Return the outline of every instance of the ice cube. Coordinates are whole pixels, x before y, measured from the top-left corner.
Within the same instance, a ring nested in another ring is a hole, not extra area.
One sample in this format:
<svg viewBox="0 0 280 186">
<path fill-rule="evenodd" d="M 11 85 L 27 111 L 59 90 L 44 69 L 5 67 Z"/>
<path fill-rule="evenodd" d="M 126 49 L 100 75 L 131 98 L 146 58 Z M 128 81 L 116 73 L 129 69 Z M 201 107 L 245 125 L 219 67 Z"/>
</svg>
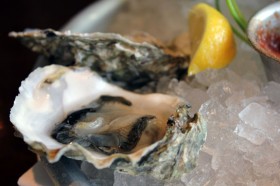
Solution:
<svg viewBox="0 0 280 186">
<path fill-rule="evenodd" d="M 207 89 L 207 94 L 208 94 L 210 98 L 214 98 L 218 101 L 223 105 L 225 105 L 225 101 L 232 95 L 235 90 L 235 87 L 231 82 L 227 81 L 223 80 L 225 81 L 220 81 L 211 85 L 210 86 L 208 90 Z"/>
<path fill-rule="evenodd" d="M 265 134 L 266 135 L 273 139 L 279 135 L 278 131 L 280 127 L 280 122 L 279 124 L 280 117 L 279 113 L 273 109 L 268 106 L 266 107 L 260 104 L 256 103 L 250 103 L 248 106 L 239 113 L 239 117 L 245 124 L 249 125 L 254 128 L 262 130 Z"/>
<path fill-rule="evenodd" d="M 210 183 L 215 181 L 215 173 L 211 166 L 210 161 L 211 163 L 212 156 L 207 153 L 202 151 L 200 154 L 197 167 L 189 173 L 186 173 L 186 174 L 182 176 L 181 180 L 185 185 L 192 186 L 197 186 L 206 185 Z"/>
<path fill-rule="evenodd" d="M 267 178 L 261 178 L 256 180 L 253 185 L 256 186 L 279 186 L 280 184 L 280 183 L 279 179 L 275 178 L 273 179 L 269 178 L 265 177 Z"/>
<path fill-rule="evenodd" d="M 205 86 L 208 87 L 213 84 L 219 82 L 223 80 L 232 82 L 233 83 L 238 83 L 243 79 L 239 75 L 230 69 L 228 68 L 224 68 L 222 69 L 208 69 L 200 73 L 196 74 L 195 79 L 196 82 L 200 84 Z"/>
<path fill-rule="evenodd" d="M 241 101 L 246 98 L 244 94 L 244 92 L 237 92 L 227 98 L 225 102 L 226 107 L 231 111 L 229 112 L 237 113 L 237 112 L 239 113 L 243 107 L 241 104 Z"/>
<path fill-rule="evenodd" d="M 145 185 L 154 186 L 161 186 L 165 183 L 164 182 L 156 179 L 147 175 L 143 175 L 135 176 L 124 173 L 117 171 L 115 171 L 114 174 L 114 179 L 115 181 L 113 186 L 147 186 Z"/>
<path fill-rule="evenodd" d="M 272 81 L 270 82 L 268 82 L 266 86 L 263 89 L 264 94 L 268 96 L 269 100 L 270 100 L 275 103 L 278 104 L 280 104 L 280 84 Z"/>
<path fill-rule="evenodd" d="M 263 177 L 267 177 L 276 176 L 280 174 L 280 162 L 276 162 L 274 163 L 268 163 L 260 165 L 254 165 L 253 169 L 254 169 L 255 174 L 259 175 Z"/>
<path fill-rule="evenodd" d="M 234 181 L 231 177 L 226 175 L 227 176 L 224 176 L 220 178 L 216 179 L 218 180 L 216 181 L 214 186 L 235 186 Z"/>
<path fill-rule="evenodd" d="M 280 152 L 278 149 L 273 146 L 269 140 L 267 140 L 261 145 L 257 145 L 249 146 L 247 147 L 251 147 L 245 152 L 244 157 L 245 159 L 253 163 L 254 166 L 263 166 L 263 167 L 268 164 L 271 164 L 276 163 L 280 161 L 280 155 L 279 157 Z"/>
<path fill-rule="evenodd" d="M 269 128 L 269 123 L 271 115 L 268 109 L 257 103 L 251 103 L 243 110 L 239 113 L 239 118 L 246 124 L 254 128 L 264 130 L 267 128 Z"/>
<path fill-rule="evenodd" d="M 266 139 L 267 138 L 263 131 L 254 128 L 250 126 L 243 123 L 239 123 L 241 124 L 238 124 L 235 130 L 235 132 L 237 135 L 246 139 L 252 143 L 256 145 L 261 145 Z"/>
</svg>

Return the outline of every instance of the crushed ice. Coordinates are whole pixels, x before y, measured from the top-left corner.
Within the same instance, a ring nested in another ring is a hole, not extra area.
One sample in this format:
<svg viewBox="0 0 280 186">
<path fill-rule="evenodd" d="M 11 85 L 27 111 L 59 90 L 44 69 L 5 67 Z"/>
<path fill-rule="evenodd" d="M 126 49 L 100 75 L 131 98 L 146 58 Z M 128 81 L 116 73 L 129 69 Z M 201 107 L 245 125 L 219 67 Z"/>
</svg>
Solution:
<svg viewBox="0 0 280 186">
<path fill-rule="evenodd" d="M 194 113 L 198 110 L 203 117 L 207 118 L 208 128 L 208 134 L 206 142 L 199 158 L 198 165 L 192 172 L 184 175 L 181 180 L 185 185 L 192 186 L 219 186 L 224 185 L 229 186 L 238 185 L 261 186 L 261 185 L 272 186 L 280 185 L 280 84 L 272 81 L 267 83 L 261 71 L 262 67 L 257 55 L 249 49 L 241 51 L 234 63 L 243 64 L 243 68 L 241 74 L 237 64 L 234 64 L 227 69 L 219 70 L 208 70 L 196 76 L 194 80 L 189 84 L 182 81 L 171 80 L 168 87 L 164 90 L 161 86 L 159 91 L 165 91 L 170 94 L 176 94 L 190 101 L 194 108 Z"/>
</svg>

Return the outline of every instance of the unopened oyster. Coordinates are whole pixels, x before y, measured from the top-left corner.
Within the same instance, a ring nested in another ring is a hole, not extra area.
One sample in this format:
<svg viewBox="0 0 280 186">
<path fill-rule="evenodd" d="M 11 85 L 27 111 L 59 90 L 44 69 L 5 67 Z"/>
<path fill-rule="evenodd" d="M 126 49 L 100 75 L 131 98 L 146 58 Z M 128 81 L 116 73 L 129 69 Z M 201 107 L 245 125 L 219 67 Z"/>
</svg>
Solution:
<svg viewBox="0 0 280 186">
<path fill-rule="evenodd" d="M 9 36 L 20 38 L 26 46 L 30 48 L 34 51 L 43 54 L 50 63 L 55 64 L 63 64 L 70 65 L 87 66 L 104 78 L 108 81 L 118 85 L 126 89 L 133 90 L 138 89 L 143 87 L 151 92 L 155 89 L 158 79 L 163 76 L 171 78 L 181 78 L 181 76 L 186 75 L 186 71 L 188 64 L 189 56 L 185 53 L 169 49 L 170 47 L 164 45 L 151 36 L 144 34 L 125 37 L 118 34 L 108 33 L 82 33 L 60 32 L 49 29 L 47 30 L 32 30 L 25 32 L 12 32 Z"/>
<path fill-rule="evenodd" d="M 199 115 L 192 118 L 188 116 L 188 106 L 178 97 L 160 94 L 137 94 L 108 83 L 96 73 L 91 71 L 88 67 L 66 67 L 58 65 L 51 65 L 42 68 L 38 68 L 30 74 L 28 78 L 21 83 L 20 93 L 16 98 L 10 116 L 11 121 L 19 132 L 23 135 L 24 141 L 30 145 L 34 150 L 45 153 L 51 162 L 58 161 L 62 155 L 77 159 L 88 161 L 98 168 L 112 167 L 118 170 L 127 172 L 131 174 L 139 174 L 146 173 L 160 179 L 178 178 L 182 173 L 190 171 L 194 167 L 200 149 L 205 140 L 206 134 L 206 125 Z"/>
</svg>

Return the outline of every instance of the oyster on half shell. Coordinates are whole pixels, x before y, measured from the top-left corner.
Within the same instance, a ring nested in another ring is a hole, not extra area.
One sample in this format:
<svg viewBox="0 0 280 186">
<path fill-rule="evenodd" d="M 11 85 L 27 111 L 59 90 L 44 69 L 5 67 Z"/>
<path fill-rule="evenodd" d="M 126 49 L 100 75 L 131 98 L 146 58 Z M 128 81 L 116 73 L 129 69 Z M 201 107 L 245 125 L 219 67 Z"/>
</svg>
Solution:
<svg viewBox="0 0 280 186">
<path fill-rule="evenodd" d="M 192 118 L 188 116 L 188 107 L 183 100 L 178 97 L 160 94 L 139 94 L 128 91 L 106 82 L 97 73 L 93 72 L 87 67 L 68 67 L 57 65 L 51 65 L 42 68 L 38 68 L 30 74 L 28 78 L 21 83 L 20 93 L 16 98 L 10 116 L 11 121 L 19 132 L 23 135 L 24 141 L 30 145 L 36 151 L 45 153 L 51 162 L 58 161 L 62 155 L 77 159 L 88 161 L 98 168 L 112 167 L 120 171 L 124 171 L 133 174 L 142 174 L 146 173 L 160 179 L 170 179 L 179 177 L 183 173 L 188 172 L 194 167 L 200 149 L 206 138 L 206 124 L 198 114 Z"/>
<path fill-rule="evenodd" d="M 9 36 L 20 38 L 26 46 L 36 52 L 40 53 L 45 56 L 46 60 L 53 64 L 58 64 L 82 66 L 86 66 L 90 68 L 108 81 L 129 90 L 134 90 L 144 88 L 150 92 L 155 90 L 158 79 L 163 76 L 171 78 L 180 78 L 186 74 L 186 70 L 188 66 L 189 55 L 177 49 L 171 51 L 171 47 L 163 44 L 148 34 L 141 34 L 125 37 L 121 35 L 112 33 L 82 33 L 60 32 L 49 29 L 45 30 L 32 30 L 24 32 L 12 32 Z"/>
</svg>

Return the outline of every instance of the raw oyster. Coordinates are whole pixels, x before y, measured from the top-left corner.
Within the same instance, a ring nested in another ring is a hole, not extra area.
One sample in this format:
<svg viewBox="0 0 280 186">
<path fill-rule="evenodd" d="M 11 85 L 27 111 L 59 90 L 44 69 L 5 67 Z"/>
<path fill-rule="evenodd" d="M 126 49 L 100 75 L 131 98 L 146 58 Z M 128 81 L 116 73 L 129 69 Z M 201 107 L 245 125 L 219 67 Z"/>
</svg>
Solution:
<svg viewBox="0 0 280 186">
<path fill-rule="evenodd" d="M 23 135 L 24 141 L 30 145 L 36 151 L 45 153 L 51 162 L 58 161 L 62 155 L 88 161 L 98 168 L 112 167 L 120 171 L 124 171 L 133 174 L 142 174 L 146 173 L 160 179 L 170 179 L 179 177 L 183 173 L 188 172 L 194 167 L 200 149 L 206 138 L 206 124 L 198 115 L 192 118 L 188 117 L 188 107 L 183 100 L 177 97 L 159 94 L 138 94 L 127 91 L 106 82 L 98 75 L 86 67 L 66 67 L 58 65 L 52 65 L 42 68 L 38 68 L 30 74 L 20 87 L 20 93 L 16 98 L 10 116 L 11 121 L 19 132 Z"/>
<path fill-rule="evenodd" d="M 185 74 L 188 64 L 189 56 L 177 49 L 173 51 L 148 34 L 135 35 L 130 37 L 125 37 L 118 34 L 108 33 L 82 33 L 60 32 L 49 29 L 47 30 L 32 30 L 25 32 L 12 32 L 9 36 L 21 38 L 24 44 L 36 52 L 42 53 L 51 64 L 58 64 L 82 66 L 87 66 L 111 82 L 126 89 L 133 90 L 145 87 L 146 90 L 153 91 L 159 78 L 165 76 L 172 78 L 180 78 Z"/>
</svg>

